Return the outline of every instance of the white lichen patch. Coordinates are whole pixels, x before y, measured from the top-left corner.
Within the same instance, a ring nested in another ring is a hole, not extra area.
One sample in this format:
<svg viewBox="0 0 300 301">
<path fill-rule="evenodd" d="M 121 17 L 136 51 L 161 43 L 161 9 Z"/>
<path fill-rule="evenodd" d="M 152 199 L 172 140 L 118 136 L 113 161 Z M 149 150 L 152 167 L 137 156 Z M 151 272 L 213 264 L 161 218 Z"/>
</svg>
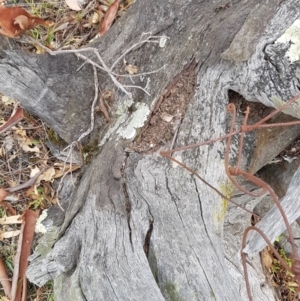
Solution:
<svg viewBox="0 0 300 301">
<path fill-rule="evenodd" d="M 123 115 L 125 111 L 126 113 L 127 108 L 129 108 L 133 103 L 133 98 L 131 97 L 129 97 L 121 103 L 118 107 L 116 113 L 118 115 Z"/>
<path fill-rule="evenodd" d="M 113 127 L 109 128 L 108 130 L 100 142 L 99 145 L 101 147 L 109 140 L 112 134 L 113 133 L 118 129 L 120 125 L 126 121 L 127 115 L 127 114 L 122 115 L 124 116 L 119 117 L 119 118 Z"/>
<path fill-rule="evenodd" d="M 286 55 L 290 60 L 292 63 L 299 60 L 300 58 L 300 21 L 298 18 L 285 32 L 281 37 L 276 40 L 276 43 L 287 43 L 291 41 L 292 42 L 290 47 L 286 54 Z"/>
<path fill-rule="evenodd" d="M 113 132 L 114 133 L 120 126 L 120 125 L 124 123 L 128 117 L 128 108 L 133 104 L 133 100 L 132 97 L 128 97 L 123 101 L 121 103 L 118 107 L 116 113 L 116 114 L 120 116 L 116 122 L 113 126 L 109 128 L 105 135 L 102 139 L 99 144 L 99 146 L 103 146 L 110 138 Z"/>
<path fill-rule="evenodd" d="M 150 113 L 150 109 L 145 104 L 141 104 L 138 108 L 132 115 L 129 121 L 124 127 L 120 128 L 117 132 L 122 138 L 127 139 L 133 139 L 136 135 L 136 129 L 143 127 L 144 124 L 148 117 Z"/>
<path fill-rule="evenodd" d="M 42 213 L 37 220 L 35 228 L 35 232 L 38 233 L 40 233 L 45 234 L 47 231 L 45 227 L 42 223 L 42 222 L 47 216 L 47 211 L 49 210 L 45 209 Z"/>
</svg>

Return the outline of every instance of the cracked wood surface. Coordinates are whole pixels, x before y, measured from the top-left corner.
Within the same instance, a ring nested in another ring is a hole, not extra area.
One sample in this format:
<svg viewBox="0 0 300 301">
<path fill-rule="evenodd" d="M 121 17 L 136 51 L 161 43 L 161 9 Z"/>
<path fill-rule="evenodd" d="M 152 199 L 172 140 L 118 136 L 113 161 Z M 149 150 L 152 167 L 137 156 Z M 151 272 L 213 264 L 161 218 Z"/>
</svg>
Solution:
<svg viewBox="0 0 300 301">
<path fill-rule="evenodd" d="M 70 197 L 70 203 L 63 222 L 50 245 L 50 252 L 34 254 L 28 272 L 29 279 L 39 285 L 54 277 L 56 300 L 76 301 L 95 300 L 239 300 L 247 300 L 239 255 L 241 238 L 244 227 L 250 224 L 250 218 L 241 213 L 232 220 L 223 228 L 226 204 L 219 196 L 184 170 L 173 165 L 156 153 L 148 154 L 124 153 L 121 139 L 112 131 L 107 143 L 101 147 L 97 156 L 86 170 Z M 154 70 L 166 64 L 164 71 L 147 76 L 150 97 L 139 91 L 133 93 L 134 100 L 152 108 L 164 89 L 193 56 L 198 64 L 195 94 L 189 105 L 178 134 L 176 145 L 181 146 L 223 135 L 229 125 L 226 110 L 229 89 L 236 91 L 249 100 L 259 101 L 273 107 L 288 99 L 298 91 L 298 62 L 291 65 L 284 55 L 283 45 L 273 43 L 300 14 L 297 0 L 285 0 L 279 8 L 269 9 L 264 5 L 260 5 L 267 21 L 262 20 L 262 25 L 253 40 L 237 36 L 244 24 L 252 24 L 254 11 L 262 0 L 233 1 L 231 6 L 224 6 L 224 1 L 165 1 L 163 7 L 160 1 L 139 1 L 135 3 L 127 13 L 100 42 L 93 43 L 108 64 L 112 63 L 123 51 L 138 40 L 144 31 L 169 36 L 165 49 L 152 44 L 144 45 L 126 57 L 127 62 L 139 66 L 140 72 Z M 0 83 L 1 91 L 17 99 L 27 108 L 45 120 L 68 142 L 77 138 L 78 132 L 88 126 L 88 109 L 93 97 L 93 82 L 91 68 L 87 66 L 79 72 L 75 72 L 81 63 L 71 55 L 56 57 L 27 55 L 20 52 L 1 50 L 0 72 Z M 225 175 L 223 164 L 224 142 L 174 154 L 206 178 L 213 186 L 232 194 L 233 189 Z M 255 301 L 275 300 L 268 286 L 260 287 L 265 280 L 259 268 L 253 268 L 250 277 Z M 221 55 L 235 42 L 248 44 L 247 61 L 222 59 Z M 119 118 L 127 117 L 124 127 L 129 124 L 131 116 L 129 111 L 124 111 L 122 117 L 113 114 L 111 129 Z M 243 166 L 248 167 L 252 161 L 251 142 L 248 143 Z M 148 246 L 148 257 L 143 250 L 151 223 L 153 228 Z M 237 198 L 252 208 L 252 202 L 239 193 Z M 116 92 L 116 107 L 125 100 L 125 96 Z M 66 110 L 70 103 L 80 109 L 76 114 Z M 127 194 L 131 206 L 130 219 L 126 210 Z M 103 86 L 109 85 L 104 74 L 99 73 Z M 289 113 L 299 117 L 297 104 Z M 136 83 L 144 86 L 145 80 L 136 78 Z M 62 84 L 58 76 L 60 72 L 64 75 Z M 82 89 L 77 96 L 75 85 Z M 67 76 L 73 70 L 77 77 Z M 68 87 L 67 91 L 61 92 L 61 86 Z M 38 94 L 46 88 L 48 93 Z M 65 128 L 68 120 L 71 128 Z M 128 193 L 124 194 L 124 183 Z M 52 112 L 52 105 L 58 110 Z M 65 115 L 76 119 L 71 121 Z M 233 144 L 233 154 L 237 150 Z M 81 100 L 85 97 L 87 104 Z"/>
</svg>

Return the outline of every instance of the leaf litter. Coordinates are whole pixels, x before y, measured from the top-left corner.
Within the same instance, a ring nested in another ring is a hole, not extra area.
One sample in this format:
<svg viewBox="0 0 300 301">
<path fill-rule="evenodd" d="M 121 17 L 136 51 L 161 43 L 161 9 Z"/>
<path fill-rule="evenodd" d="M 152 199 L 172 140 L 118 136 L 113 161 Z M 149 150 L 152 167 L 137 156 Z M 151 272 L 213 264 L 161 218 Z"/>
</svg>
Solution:
<svg viewBox="0 0 300 301">
<path fill-rule="evenodd" d="M 57 194 L 51 185 L 56 179 L 60 180 L 65 174 L 76 170 L 80 167 L 76 165 L 66 164 L 50 156 L 46 143 L 47 131 L 46 126 L 29 114 L 25 112 L 22 120 L 17 123 L 10 126 L 0 135 L 0 255 L 0 276 L 7 274 L 7 277 L 0 277 L 0 281 L 7 298 L 10 294 L 16 300 L 21 300 L 22 292 L 26 291 L 26 277 L 24 277 L 27 264 L 27 259 L 29 255 L 34 234 L 34 225 L 40 210 L 46 209 L 57 203 Z M 0 126 L 6 123 L 15 107 L 15 102 L 11 99 L 0 95 Z M 13 258 L 9 263 L 13 270 L 8 269 L 7 261 L 8 256 Z M 24 285 L 24 290 L 20 291 L 21 285 L 14 284 L 11 280 Z M 19 262 L 19 266 L 16 264 L 16 255 L 20 255 Z M 13 286 L 10 292 L 8 288 L 7 283 Z M 5 297 L 0 294 L 1 299 Z M 22 277 L 23 281 L 19 282 Z M 17 247 L 19 244 L 19 252 Z"/>
<path fill-rule="evenodd" d="M 174 138 L 184 116 L 187 106 L 191 100 L 194 93 L 196 76 L 195 69 L 196 66 L 194 60 L 184 68 L 172 81 L 165 89 L 152 112 L 150 118 L 146 124 L 141 130 L 134 141 L 129 146 L 130 149 L 140 153 L 156 151 L 161 146 L 171 142 Z"/>
<path fill-rule="evenodd" d="M 46 51 L 40 45 L 53 50 L 74 49 L 85 45 L 106 33 L 114 22 L 124 14 L 128 8 L 134 1 L 132 0 L 117 0 L 113 1 L 97 0 L 88 1 L 84 0 L 56 0 L 52 1 L 46 0 L 38 1 L 26 1 L 15 6 L 14 2 L 4 1 L 0 7 L 0 34 L 13 38 L 21 36 L 21 38 L 16 40 L 22 48 L 35 53 L 43 53 Z M 30 35 L 31 39 L 26 38 L 26 35 Z"/>
</svg>

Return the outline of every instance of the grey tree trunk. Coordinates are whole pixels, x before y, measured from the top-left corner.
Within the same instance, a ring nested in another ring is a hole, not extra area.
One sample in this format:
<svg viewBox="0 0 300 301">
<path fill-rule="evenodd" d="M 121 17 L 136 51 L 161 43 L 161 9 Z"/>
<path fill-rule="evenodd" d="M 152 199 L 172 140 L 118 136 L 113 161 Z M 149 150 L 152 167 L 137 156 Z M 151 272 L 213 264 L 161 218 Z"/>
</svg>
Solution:
<svg viewBox="0 0 300 301">
<path fill-rule="evenodd" d="M 233 1 L 175 0 L 137 0 L 126 14 L 106 35 L 92 43 L 108 66 L 112 65 L 126 50 L 149 35 L 162 37 L 159 43 L 146 43 L 137 47 L 125 56 L 127 62 L 138 67 L 138 72 L 150 72 L 165 66 L 161 71 L 132 78 L 135 84 L 145 88 L 149 95 L 138 89 L 131 89 L 129 96 L 115 87 L 107 73 L 99 70 L 99 85 L 102 90 L 114 90 L 115 98 L 111 113 L 112 121 L 108 126 L 104 118 L 96 115 L 95 128 L 90 139 L 97 140 L 100 149 L 72 190 L 69 178 L 60 192 L 61 200 L 66 209 L 64 214 L 53 209 L 48 219 L 56 215 L 56 221 L 47 223 L 48 230 L 31 259 L 28 274 L 29 280 L 39 285 L 54 277 L 56 300 L 138 300 L 220 300 L 248 300 L 240 258 L 241 238 L 244 228 L 250 224 L 250 215 L 241 210 L 231 207 L 224 226 L 227 202 L 191 174 L 160 156 L 157 150 L 141 153 L 130 151 L 130 142 L 142 133 L 138 130 L 151 116 L 151 112 L 159 99 L 168 100 L 170 87 L 177 93 L 173 98 L 189 103 L 181 122 L 177 121 L 179 128 L 174 147 L 191 144 L 226 134 L 230 120 L 226 112 L 229 90 L 235 91 L 250 101 L 256 101 L 272 107 L 278 107 L 297 93 L 299 85 L 299 57 L 292 52 L 288 37 L 285 42 L 275 42 L 280 36 L 287 37 L 286 31 L 300 15 L 299 1 L 295 0 L 264 0 Z M 0 91 L 21 102 L 23 107 L 41 118 L 68 143 L 76 140 L 90 126 L 90 113 L 95 91 L 92 66 L 77 58 L 75 54 L 41 55 L 26 54 L 4 39 L 0 39 Z M 176 153 L 175 157 L 194 169 L 210 183 L 227 195 L 235 197 L 251 210 L 258 201 L 235 192 L 225 173 L 223 164 L 225 141 L 212 145 Z M 255 172 L 280 152 L 275 146 L 262 153 L 263 159 L 254 152 L 254 145 L 259 139 L 259 133 L 248 137 L 243 165 Z M 250 270 L 250 279 L 254 300 L 276 300 L 267 284 L 257 256 Z M 300 110 L 298 104 L 285 112 L 300 118 Z M 166 135 L 161 150 L 170 147 L 172 138 Z M 114 71 L 118 73 L 124 69 L 122 59 Z M 130 79 L 122 78 L 122 84 L 133 85 Z M 88 57 L 98 63 L 95 55 L 91 52 Z"/>
</svg>

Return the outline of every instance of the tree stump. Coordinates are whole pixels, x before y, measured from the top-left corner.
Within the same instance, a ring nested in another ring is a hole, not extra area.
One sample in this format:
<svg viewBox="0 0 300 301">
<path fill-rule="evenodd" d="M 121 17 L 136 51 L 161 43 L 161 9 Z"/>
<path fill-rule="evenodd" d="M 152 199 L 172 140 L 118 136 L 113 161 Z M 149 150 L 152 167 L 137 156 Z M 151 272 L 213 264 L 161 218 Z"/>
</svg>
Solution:
<svg viewBox="0 0 300 301">
<path fill-rule="evenodd" d="M 278 107 L 299 92 L 299 58 L 293 61 L 289 51 L 292 47 L 290 41 L 276 42 L 300 15 L 299 3 L 295 0 L 252 1 L 202 1 L 190 0 L 154 1 L 138 0 L 107 34 L 88 46 L 95 48 L 109 67 L 130 48 L 149 35 L 158 37 L 158 43 L 149 42 L 139 45 L 126 54 L 126 61 L 137 67 L 142 76 L 131 77 L 135 84 L 146 89 L 149 95 L 140 89 L 131 89 L 129 95 L 117 89 L 106 72 L 98 69 L 99 86 L 103 90 L 114 91 L 115 97 L 111 113 L 111 122 L 107 125 L 105 118 L 97 116 L 90 140 L 98 140 L 99 152 L 84 170 L 73 191 L 67 181 L 60 194 L 66 208 L 62 224 L 54 222 L 33 256 L 27 273 L 30 280 L 40 286 L 50 279 L 55 279 L 55 300 L 138 300 L 248 300 L 240 258 L 241 238 L 245 226 L 250 225 L 250 214 L 230 210 L 226 219 L 232 221 L 223 228 L 227 204 L 220 196 L 188 172 L 159 155 L 159 150 L 170 147 L 173 136 L 178 129 L 174 148 L 225 135 L 231 120 L 226 112 L 229 91 L 235 91 L 249 101 L 260 102 L 267 106 Z M 40 117 L 68 143 L 74 141 L 90 127 L 91 106 L 95 93 L 93 66 L 73 54 L 41 55 L 27 54 L 1 37 L 0 44 L 0 92 L 10 96 L 19 101 L 25 109 Z M 173 154 L 226 195 L 234 196 L 251 210 L 258 201 L 237 192 L 226 176 L 223 163 L 225 146 L 223 142 Z M 157 102 L 178 105 L 172 126 L 152 145 L 150 140 L 142 148 L 148 152 L 133 151 L 146 133 L 140 128 L 155 116 L 154 109 Z M 249 268 L 254 300 L 276 300 L 267 284 L 258 262 Z M 243 165 L 245 169 L 256 164 L 251 171 L 255 172 L 274 156 L 267 151 L 261 163 L 257 164 L 253 149 L 259 134 L 252 134 L 246 142 Z M 286 112 L 299 119 L 300 113 L 299 106 L 297 102 Z M 122 58 L 114 70 L 118 73 L 124 70 Z M 122 78 L 122 85 L 133 85 L 129 78 Z M 90 59 L 96 62 L 95 52 L 86 52 Z M 186 107 L 186 111 L 175 102 L 179 99 Z M 233 144 L 233 160 L 237 150 Z"/>
</svg>

